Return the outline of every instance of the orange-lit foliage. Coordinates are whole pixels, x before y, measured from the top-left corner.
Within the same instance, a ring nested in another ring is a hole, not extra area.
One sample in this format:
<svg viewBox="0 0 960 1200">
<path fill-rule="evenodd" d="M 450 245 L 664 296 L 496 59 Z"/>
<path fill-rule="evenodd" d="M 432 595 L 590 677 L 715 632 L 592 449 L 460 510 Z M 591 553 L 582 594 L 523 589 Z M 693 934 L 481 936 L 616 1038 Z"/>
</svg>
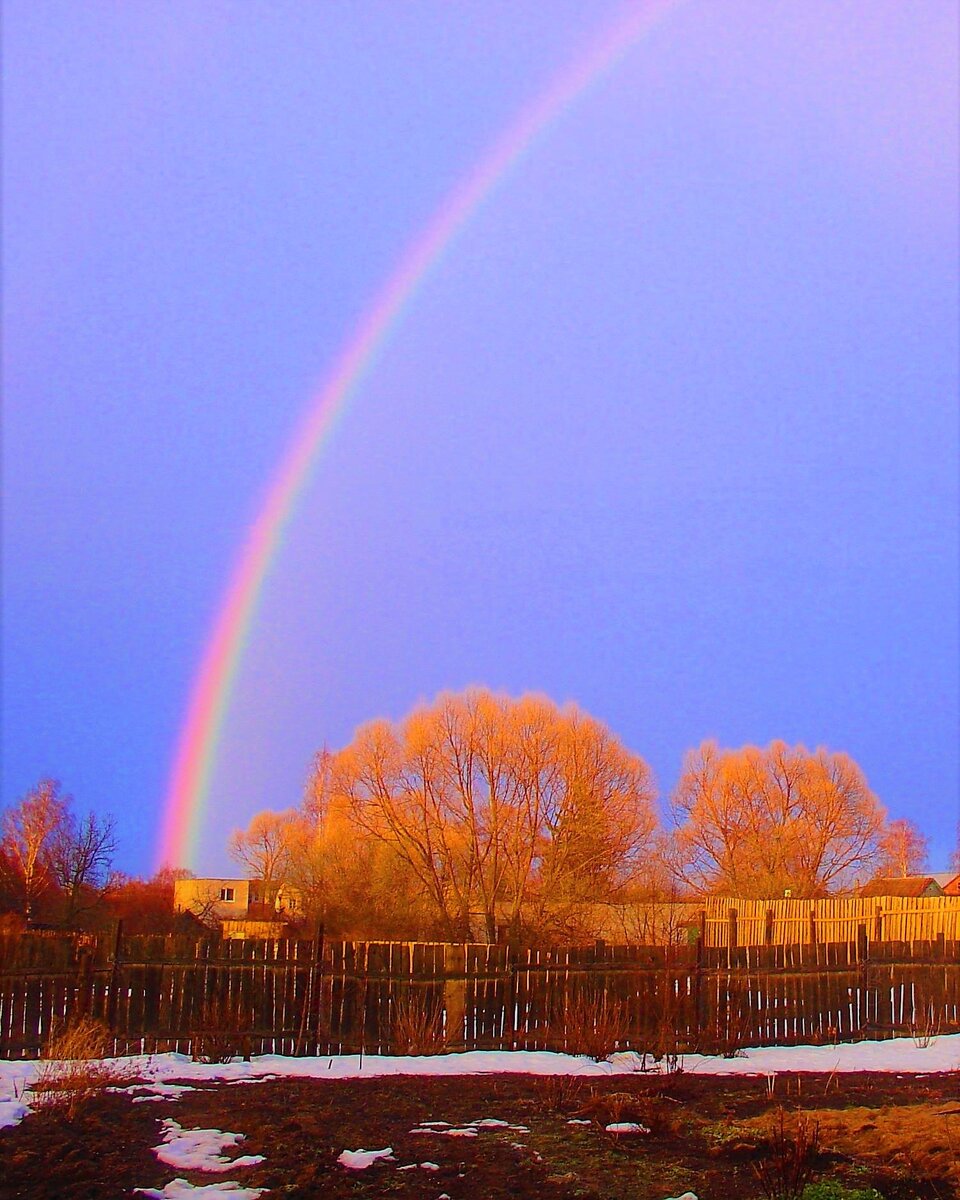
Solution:
<svg viewBox="0 0 960 1200">
<path fill-rule="evenodd" d="M 711 741 L 688 755 L 672 803 L 679 825 L 675 841 L 685 878 L 698 890 L 744 897 L 776 897 L 789 889 L 794 896 L 814 896 L 850 880 L 877 864 L 885 813 L 856 763 L 846 755 L 821 749 L 812 752 L 777 741 L 764 748 L 750 746 L 737 750 L 722 750 Z"/>
<path fill-rule="evenodd" d="M 487 937 L 494 937 L 498 926 L 548 928 L 581 900 L 606 895 L 628 881 L 656 829 L 653 777 L 643 760 L 627 751 L 605 727 L 570 704 L 562 709 L 544 697 L 530 695 L 515 699 L 476 688 L 463 694 L 446 694 L 396 724 L 377 720 L 360 728 L 350 746 L 324 762 L 331 800 L 365 834 L 389 849 L 415 877 L 441 932 L 448 937 L 467 936 L 473 917 L 482 920 Z"/>
<path fill-rule="evenodd" d="M 192 873 L 182 869 L 163 868 L 149 880 L 129 877 L 117 877 L 109 897 L 108 913 L 111 918 L 123 920 L 125 931 L 130 934 L 163 933 L 174 933 L 183 920 L 174 911 L 174 884 L 177 878 L 190 878 Z"/>
<path fill-rule="evenodd" d="M 256 814 L 251 820 L 246 830 L 235 830 L 230 840 L 229 851 L 233 858 L 250 872 L 251 877 L 261 880 L 266 884 L 282 884 L 287 880 L 290 864 L 290 844 L 297 815 L 292 809 L 279 813 L 269 810 L 265 810 Z"/>
</svg>

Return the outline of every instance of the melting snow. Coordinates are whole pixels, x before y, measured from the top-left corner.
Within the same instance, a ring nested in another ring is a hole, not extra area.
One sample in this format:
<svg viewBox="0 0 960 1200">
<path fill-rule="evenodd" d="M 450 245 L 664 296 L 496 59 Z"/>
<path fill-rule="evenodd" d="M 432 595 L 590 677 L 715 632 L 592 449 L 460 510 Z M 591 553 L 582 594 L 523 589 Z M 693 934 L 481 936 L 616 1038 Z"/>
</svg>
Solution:
<svg viewBox="0 0 960 1200">
<path fill-rule="evenodd" d="M 237 1145 L 244 1140 L 244 1135 L 215 1129 L 183 1129 L 175 1120 L 167 1119 L 161 1127 L 163 1140 L 160 1145 L 153 1147 L 160 1161 L 179 1169 L 215 1172 L 224 1172 L 233 1168 L 253 1166 L 265 1160 L 263 1155 L 248 1155 L 230 1159 L 220 1154 L 223 1149 Z"/>
<path fill-rule="evenodd" d="M 212 1184 L 194 1186 L 184 1178 L 176 1178 L 165 1185 L 163 1189 L 135 1188 L 134 1191 L 154 1200 L 216 1200 L 225 1196 L 237 1200 L 259 1200 L 266 1189 L 246 1188 L 233 1181 L 225 1181 Z"/>
<path fill-rule="evenodd" d="M 368 1169 L 376 1160 L 395 1161 L 391 1146 L 381 1150 L 373 1150 L 369 1151 L 362 1149 L 354 1151 L 344 1150 L 338 1157 L 337 1161 L 347 1169 L 356 1170 Z"/>
<path fill-rule="evenodd" d="M 633 1122 L 618 1122 L 605 1125 L 605 1131 L 609 1133 L 618 1135 L 633 1134 L 646 1134 L 650 1132 L 649 1128 L 641 1124 Z"/>
<path fill-rule="evenodd" d="M 196 1091 L 195 1086 L 160 1082 L 134 1084 L 124 1087 L 108 1087 L 107 1092 L 132 1095 L 134 1103 L 138 1103 L 168 1099 L 177 1099 L 186 1092 Z"/>
<path fill-rule="evenodd" d="M 18 1100 L 4 1099 L 0 1101 L 0 1128 L 17 1125 L 31 1110 L 27 1105 Z"/>
<path fill-rule="evenodd" d="M 131 1057 L 125 1061 L 133 1071 L 153 1085 L 179 1081 L 235 1083 L 261 1081 L 266 1071 L 273 1077 L 362 1078 L 399 1075 L 440 1076 L 507 1074 L 561 1075 L 587 1077 L 611 1077 L 638 1073 L 644 1064 L 640 1055 L 623 1052 L 599 1063 L 587 1058 L 544 1051 L 474 1051 L 432 1056 L 365 1056 L 349 1055 L 314 1058 L 259 1056 L 253 1061 L 222 1064 L 198 1064 L 182 1053 Z M 774 1072 L 821 1072 L 826 1074 L 867 1071 L 919 1074 L 954 1071 L 960 1061 L 960 1034 L 940 1035 L 929 1046 L 917 1046 L 911 1037 L 834 1045 L 750 1048 L 734 1059 L 701 1055 L 684 1055 L 681 1065 L 687 1074 L 764 1076 Z M 29 1089 L 42 1062 L 0 1062 L 0 1126 L 16 1124 L 29 1110 Z"/>
</svg>

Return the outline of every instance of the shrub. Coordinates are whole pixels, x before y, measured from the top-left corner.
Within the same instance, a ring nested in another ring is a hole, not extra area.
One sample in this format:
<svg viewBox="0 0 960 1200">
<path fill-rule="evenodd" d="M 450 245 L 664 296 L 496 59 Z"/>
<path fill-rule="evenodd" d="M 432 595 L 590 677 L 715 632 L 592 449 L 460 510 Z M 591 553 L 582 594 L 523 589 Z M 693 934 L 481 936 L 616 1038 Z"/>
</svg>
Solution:
<svg viewBox="0 0 960 1200">
<path fill-rule="evenodd" d="M 108 1087 L 119 1086 L 129 1081 L 133 1072 L 128 1064 L 106 1057 L 113 1041 L 112 1036 L 105 1025 L 88 1017 L 79 1017 L 64 1024 L 60 1023 L 52 1029 L 44 1049 L 44 1057 L 32 1088 L 34 1108 L 62 1113 L 71 1119 Z"/>
<path fill-rule="evenodd" d="M 556 1075 L 546 1076 L 537 1082 L 536 1089 L 542 1105 L 549 1111 L 565 1113 L 573 1110 L 581 1099 L 583 1081 L 573 1076 Z"/>
<path fill-rule="evenodd" d="M 629 1021 L 626 1005 L 603 994 L 599 996 L 579 996 L 568 1004 L 563 1015 L 563 1047 L 571 1053 L 586 1055 L 601 1062 L 626 1044 L 629 1032 Z"/>
<path fill-rule="evenodd" d="M 438 1006 L 431 1007 L 426 999 L 409 995 L 400 997 L 394 1002 L 391 1026 L 391 1047 L 396 1054 L 429 1055 L 444 1053 L 448 1046 L 451 1036 L 445 1027 L 443 1010 Z"/>
<path fill-rule="evenodd" d="M 203 1005 L 200 1016 L 200 1026 L 190 1034 L 191 1057 L 196 1061 L 207 1064 L 225 1064 L 238 1057 L 249 1058 L 250 1052 L 249 1022 L 244 1020 L 240 1003 L 215 996 L 207 999 Z"/>
<path fill-rule="evenodd" d="M 780 1106 L 774 1119 L 771 1133 L 762 1160 L 753 1167 L 763 1195 L 768 1200 L 805 1200 L 805 1190 L 810 1183 L 819 1149 L 819 1125 L 802 1115 L 798 1117 L 796 1131 L 792 1136 L 788 1133 L 784 1109 Z"/>
</svg>

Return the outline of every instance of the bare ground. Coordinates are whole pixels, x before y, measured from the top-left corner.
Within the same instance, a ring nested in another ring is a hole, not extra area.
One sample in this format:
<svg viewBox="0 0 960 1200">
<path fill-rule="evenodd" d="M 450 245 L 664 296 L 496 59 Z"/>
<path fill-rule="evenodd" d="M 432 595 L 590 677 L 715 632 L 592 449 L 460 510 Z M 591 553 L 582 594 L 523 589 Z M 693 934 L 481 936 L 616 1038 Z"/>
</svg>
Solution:
<svg viewBox="0 0 960 1200">
<path fill-rule="evenodd" d="M 765 1078 L 719 1078 L 680 1074 L 664 1078 L 637 1076 L 576 1084 L 523 1076 L 453 1077 L 399 1077 L 352 1081 L 274 1080 L 243 1086 L 210 1085 L 176 1100 L 133 1104 L 128 1095 L 100 1094 L 72 1120 L 52 1110 L 31 1115 L 18 1126 L 0 1132 L 0 1198 L 56 1197 L 60 1200 L 117 1200 L 138 1187 L 161 1187 L 178 1173 L 198 1184 L 232 1178 L 276 1196 L 330 1200 L 436 1200 L 444 1192 L 453 1200 L 660 1200 L 692 1189 L 703 1200 L 749 1200 L 763 1197 L 753 1165 L 769 1152 L 768 1138 L 778 1105 L 786 1110 L 788 1126 L 800 1112 L 819 1122 L 821 1138 L 814 1177 L 840 1181 L 850 1188 L 876 1188 L 886 1200 L 946 1200 L 960 1195 L 960 1079 L 955 1075 L 778 1075 L 772 1097 Z M 241 1153 L 266 1155 L 263 1164 L 215 1176 L 174 1170 L 159 1163 L 151 1148 L 159 1142 L 159 1122 L 169 1115 L 185 1127 L 214 1127 L 246 1134 Z M 456 1126 L 493 1117 L 530 1130 L 480 1129 L 474 1138 L 410 1132 L 422 1121 L 447 1121 Z M 354 1173 L 337 1164 L 341 1150 L 392 1148 L 397 1160 Z M 614 1121 L 637 1121 L 651 1132 L 617 1137 L 604 1131 Z M 397 1169 L 424 1160 L 438 1164 L 439 1171 Z"/>
</svg>

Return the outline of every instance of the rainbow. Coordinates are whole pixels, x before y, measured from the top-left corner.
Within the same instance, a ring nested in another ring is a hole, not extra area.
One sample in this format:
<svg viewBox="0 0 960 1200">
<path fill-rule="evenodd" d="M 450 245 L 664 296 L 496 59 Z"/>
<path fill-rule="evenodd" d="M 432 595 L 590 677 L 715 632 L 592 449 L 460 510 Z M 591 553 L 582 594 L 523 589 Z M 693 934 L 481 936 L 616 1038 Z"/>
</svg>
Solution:
<svg viewBox="0 0 960 1200">
<path fill-rule="evenodd" d="M 207 800 L 217 747 L 236 676 L 267 574 L 278 552 L 286 526 L 294 512 L 321 451 L 329 441 L 351 398 L 355 395 L 428 274 L 478 208 L 535 141 L 562 113 L 617 63 L 635 43 L 683 0 L 649 0 L 633 7 L 587 51 L 557 75 L 543 93 L 526 106 L 440 206 L 418 239 L 412 243 L 341 351 L 329 377 L 309 405 L 267 489 L 265 500 L 241 547 L 194 680 L 171 771 L 158 844 L 157 866 L 190 864 Z"/>
</svg>

